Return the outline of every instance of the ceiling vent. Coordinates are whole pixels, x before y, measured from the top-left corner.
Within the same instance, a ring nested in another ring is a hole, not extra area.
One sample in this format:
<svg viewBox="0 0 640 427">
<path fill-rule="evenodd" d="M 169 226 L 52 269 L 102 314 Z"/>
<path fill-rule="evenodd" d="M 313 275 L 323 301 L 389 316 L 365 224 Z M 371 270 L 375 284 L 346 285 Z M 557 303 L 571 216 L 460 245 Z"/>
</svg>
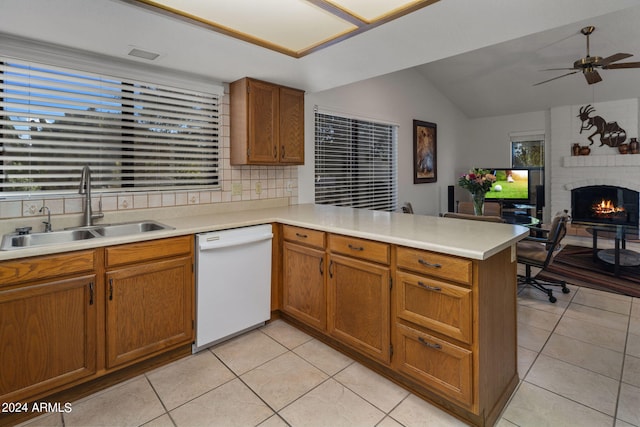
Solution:
<svg viewBox="0 0 640 427">
<path fill-rule="evenodd" d="M 133 48 L 127 55 L 132 56 L 148 60 L 154 60 L 160 56 L 160 54 L 136 48 Z"/>
</svg>

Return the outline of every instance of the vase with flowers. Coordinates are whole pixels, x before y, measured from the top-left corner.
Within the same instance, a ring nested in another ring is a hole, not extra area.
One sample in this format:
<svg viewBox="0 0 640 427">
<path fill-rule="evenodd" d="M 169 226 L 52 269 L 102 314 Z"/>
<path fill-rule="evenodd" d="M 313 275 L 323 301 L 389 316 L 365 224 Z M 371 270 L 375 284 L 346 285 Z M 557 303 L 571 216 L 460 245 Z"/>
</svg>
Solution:
<svg viewBox="0 0 640 427">
<path fill-rule="evenodd" d="M 496 181 L 496 177 L 488 171 L 480 168 L 474 168 L 467 173 L 461 176 L 458 181 L 458 185 L 470 192 L 472 196 L 474 209 L 474 214 L 478 216 L 483 215 L 485 195 L 490 190 L 492 185 Z"/>
</svg>

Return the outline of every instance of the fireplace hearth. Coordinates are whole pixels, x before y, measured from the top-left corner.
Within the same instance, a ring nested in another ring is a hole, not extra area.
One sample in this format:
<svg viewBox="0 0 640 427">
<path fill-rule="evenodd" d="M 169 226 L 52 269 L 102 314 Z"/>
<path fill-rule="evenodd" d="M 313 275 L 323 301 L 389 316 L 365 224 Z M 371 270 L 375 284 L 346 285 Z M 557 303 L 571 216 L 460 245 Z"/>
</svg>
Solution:
<svg viewBox="0 0 640 427">
<path fill-rule="evenodd" d="M 572 222 L 577 223 L 622 225 L 632 227 L 638 227 L 639 223 L 639 192 L 622 187 L 603 185 L 581 187 L 571 190 L 571 208 Z"/>
</svg>

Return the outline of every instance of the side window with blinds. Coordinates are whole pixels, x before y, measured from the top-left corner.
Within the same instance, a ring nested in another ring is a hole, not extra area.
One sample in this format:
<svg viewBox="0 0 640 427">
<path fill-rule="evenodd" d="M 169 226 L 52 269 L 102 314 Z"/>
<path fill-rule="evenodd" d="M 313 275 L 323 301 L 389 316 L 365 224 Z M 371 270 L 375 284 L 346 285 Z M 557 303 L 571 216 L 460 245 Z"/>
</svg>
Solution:
<svg viewBox="0 0 640 427">
<path fill-rule="evenodd" d="M 397 126 L 393 125 L 323 113 L 316 111 L 315 116 L 315 202 L 319 204 L 327 204 L 377 210 L 393 211 L 397 210 L 397 173 L 396 169 L 397 147 Z"/>
<path fill-rule="evenodd" d="M 61 194 L 76 192 L 82 167 L 88 163 L 93 173 L 93 187 L 99 191 L 141 191 L 195 188 L 215 188 L 219 186 L 218 168 L 219 134 L 219 95 L 181 89 L 37 64 L 0 57 L 0 161 L 2 165 L 0 180 L 0 193 L 4 195 L 28 195 L 36 192 Z"/>
</svg>

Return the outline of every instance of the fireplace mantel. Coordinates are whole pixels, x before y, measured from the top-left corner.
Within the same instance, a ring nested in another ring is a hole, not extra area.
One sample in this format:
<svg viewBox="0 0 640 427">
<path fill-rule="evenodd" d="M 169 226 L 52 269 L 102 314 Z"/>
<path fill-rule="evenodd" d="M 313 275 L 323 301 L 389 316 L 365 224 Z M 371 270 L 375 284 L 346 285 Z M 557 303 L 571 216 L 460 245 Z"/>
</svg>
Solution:
<svg viewBox="0 0 640 427">
<path fill-rule="evenodd" d="M 563 167 L 611 167 L 634 166 L 640 166 L 640 155 L 628 154 L 624 155 L 620 154 L 614 155 L 598 155 L 576 156 L 567 156 L 563 157 Z"/>
</svg>

